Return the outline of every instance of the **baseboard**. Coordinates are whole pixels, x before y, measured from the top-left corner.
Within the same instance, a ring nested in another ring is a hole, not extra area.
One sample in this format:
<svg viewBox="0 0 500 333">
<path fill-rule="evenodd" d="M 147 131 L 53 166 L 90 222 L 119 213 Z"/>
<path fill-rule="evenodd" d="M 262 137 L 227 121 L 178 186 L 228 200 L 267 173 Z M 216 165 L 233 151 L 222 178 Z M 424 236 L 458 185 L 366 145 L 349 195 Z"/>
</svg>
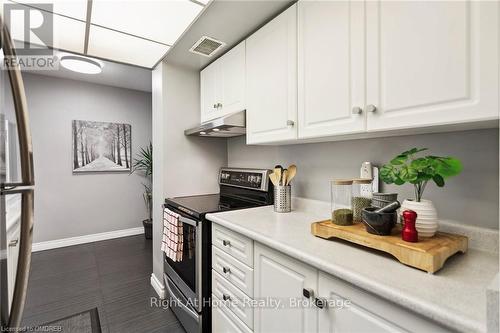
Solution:
<svg viewBox="0 0 500 333">
<path fill-rule="evenodd" d="M 152 273 L 151 276 L 151 284 L 154 289 L 158 295 L 160 299 L 165 299 L 166 295 L 165 287 L 163 283 L 158 280 L 154 273 Z"/>
<path fill-rule="evenodd" d="M 32 244 L 32 252 L 35 252 L 64 247 L 81 244 L 111 239 L 135 235 L 142 234 L 144 233 L 144 227 L 138 227 L 136 228 L 132 228 L 100 233 L 81 236 L 67 238 L 49 241 L 40 242 Z"/>
</svg>

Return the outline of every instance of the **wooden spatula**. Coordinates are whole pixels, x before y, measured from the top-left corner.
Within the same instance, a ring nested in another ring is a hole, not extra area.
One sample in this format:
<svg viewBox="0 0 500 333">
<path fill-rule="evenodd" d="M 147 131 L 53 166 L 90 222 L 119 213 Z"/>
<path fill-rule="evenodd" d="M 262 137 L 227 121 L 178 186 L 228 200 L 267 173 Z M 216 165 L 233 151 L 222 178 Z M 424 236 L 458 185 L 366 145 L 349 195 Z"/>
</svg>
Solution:
<svg viewBox="0 0 500 333">
<path fill-rule="evenodd" d="M 270 172 L 269 177 L 274 186 L 278 186 L 279 182 L 279 181 L 276 174 L 275 173 L 271 173 Z"/>
<path fill-rule="evenodd" d="M 276 168 L 275 166 L 274 172 L 275 177 L 276 175 L 277 185 L 280 185 L 282 174 L 282 168 L 277 166 Z"/>
</svg>

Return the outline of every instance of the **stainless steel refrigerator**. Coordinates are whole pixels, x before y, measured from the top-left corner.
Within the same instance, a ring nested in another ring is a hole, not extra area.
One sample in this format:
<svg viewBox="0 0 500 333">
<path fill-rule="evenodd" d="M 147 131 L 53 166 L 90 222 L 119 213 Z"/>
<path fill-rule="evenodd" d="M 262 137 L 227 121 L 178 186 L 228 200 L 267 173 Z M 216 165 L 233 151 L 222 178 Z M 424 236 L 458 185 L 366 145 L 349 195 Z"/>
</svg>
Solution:
<svg viewBox="0 0 500 333">
<path fill-rule="evenodd" d="M 28 119 L 26 98 L 21 73 L 18 67 L 2 66 L 0 73 L 0 103 L 1 107 L 0 114 L 0 261 L 0 300 L 1 330 L 5 331 L 20 327 L 26 296 L 31 258 L 32 235 L 33 225 L 33 194 L 34 181 L 32 145 Z M 0 18 L 0 60 L 16 57 L 15 51 L 8 30 Z"/>
</svg>

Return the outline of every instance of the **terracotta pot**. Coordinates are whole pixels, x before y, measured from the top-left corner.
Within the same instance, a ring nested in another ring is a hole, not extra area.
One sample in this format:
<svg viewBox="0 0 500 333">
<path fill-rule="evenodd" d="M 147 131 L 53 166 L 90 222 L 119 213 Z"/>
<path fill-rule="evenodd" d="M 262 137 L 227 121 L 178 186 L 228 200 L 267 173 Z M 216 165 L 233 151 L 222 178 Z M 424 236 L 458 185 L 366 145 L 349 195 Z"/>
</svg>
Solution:
<svg viewBox="0 0 500 333">
<path fill-rule="evenodd" d="M 418 232 L 418 237 L 430 237 L 434 236 L 438 229 L 438 219 L 437 212 L 431 200 L 421 200 L 421 202 L 417 202 L 413 200 L 406 199 L 403 203 L 401 207 L 401 212 L 409 209 L 414 211 L 417 213 L 416 228 Z"/>
</svg>

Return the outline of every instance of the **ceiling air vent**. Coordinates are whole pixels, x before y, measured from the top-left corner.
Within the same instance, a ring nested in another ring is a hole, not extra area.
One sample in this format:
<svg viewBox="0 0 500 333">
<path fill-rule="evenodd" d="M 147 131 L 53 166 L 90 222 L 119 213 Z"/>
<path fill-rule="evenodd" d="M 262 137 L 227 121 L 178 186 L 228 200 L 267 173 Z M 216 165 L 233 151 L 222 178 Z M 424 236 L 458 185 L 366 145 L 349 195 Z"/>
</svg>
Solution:
<svg viewBox="0 0 500 333">
<path fill-rule="evenodd" d="M 196 54 L 202 55 L 207 57 L 211 57 L 214 54 L 221 48 L 227 44 L 207 36 L 203 36 L 191 47 L 189 51 Z"/>
</svg>

